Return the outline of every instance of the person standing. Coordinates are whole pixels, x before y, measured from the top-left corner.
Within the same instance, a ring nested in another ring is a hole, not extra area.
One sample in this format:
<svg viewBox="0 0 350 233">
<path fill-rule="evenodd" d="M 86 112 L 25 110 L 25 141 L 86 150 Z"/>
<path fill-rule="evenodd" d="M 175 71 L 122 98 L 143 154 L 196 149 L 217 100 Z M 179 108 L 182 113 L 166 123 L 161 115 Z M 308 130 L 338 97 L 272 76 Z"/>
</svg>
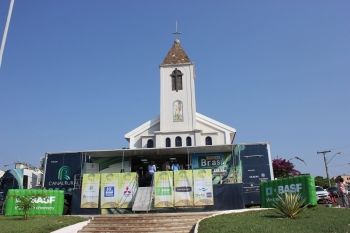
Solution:
<svg viewBox="0 0 350 233">
<path fill-rule="evenodd" d="M 339 177 L 337 183 L 338 191 L 341 202 L 342 207 L 349 207 L 349 201 L 347 195 L 347 191 L 344 183 L 344 179 L 341 177 Z"/>
<path fill-rule="evenodd" d="M 169 161 L 167 161 L 163 163 L 162 170 L 165 171 L 170 171 L 171 167 L 170 166 Z"/>
<path fill-rule="evenodd" d="M 148 177 L 149 181 L 148 182 L 150 186 L 154 185 L 152 183 L 153 176 L 157 169 L 156 168 L 155 162 L 154 161 L 150 161 L 152 162 L 148 165 L 148 173 L 149 179 Z"/>
<path fill-rule="evenodd" d="M 171 166 L 171 169 L 172 171 L 176 171 L 180 170 L 180 167 L 177 161 L 175 159 Z"/>
</svg>

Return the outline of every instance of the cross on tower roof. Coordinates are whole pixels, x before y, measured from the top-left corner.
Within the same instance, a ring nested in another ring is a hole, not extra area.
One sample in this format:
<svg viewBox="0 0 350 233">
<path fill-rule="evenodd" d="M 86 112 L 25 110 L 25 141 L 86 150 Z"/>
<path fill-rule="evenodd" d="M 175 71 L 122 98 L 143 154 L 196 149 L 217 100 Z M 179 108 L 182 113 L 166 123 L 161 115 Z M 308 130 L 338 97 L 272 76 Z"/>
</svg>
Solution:
<svg viewBox="0 0 350 233">
<path fill-rule="evenodd" d="M 179 34 L 180 36 L 182 33 L 178 31 L 178 23 L 176 19 L 176 31 L 173 33 L 171 34 L 175 35 L 175 41 L 179 43 L 180 42 L 179 38 Z"/>
</svg>

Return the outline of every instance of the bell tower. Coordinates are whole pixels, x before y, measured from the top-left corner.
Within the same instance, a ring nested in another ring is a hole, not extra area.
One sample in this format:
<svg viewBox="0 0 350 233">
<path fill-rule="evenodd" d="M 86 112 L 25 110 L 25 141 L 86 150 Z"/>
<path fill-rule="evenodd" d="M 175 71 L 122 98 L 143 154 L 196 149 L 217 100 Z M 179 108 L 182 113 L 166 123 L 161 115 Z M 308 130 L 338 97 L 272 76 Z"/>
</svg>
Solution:
<svg viewBox="0 0 350 233">
<path fill-rule="evenodd" d="M 180 40 L 176 39 L 160 66 L 160 132 L 166 133 L 175 132 L 193 131 L 195 129 L 196 115 L 195 86 L 194 83 L 195 76 L 193 64 L 180 44 Z"/>
</svg>

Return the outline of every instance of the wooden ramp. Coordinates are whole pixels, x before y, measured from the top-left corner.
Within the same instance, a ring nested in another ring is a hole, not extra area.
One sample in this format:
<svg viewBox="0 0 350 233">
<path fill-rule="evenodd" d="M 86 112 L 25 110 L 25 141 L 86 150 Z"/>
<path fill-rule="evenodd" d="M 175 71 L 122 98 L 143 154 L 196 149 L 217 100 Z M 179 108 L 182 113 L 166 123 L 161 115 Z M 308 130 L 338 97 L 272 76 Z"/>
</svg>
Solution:
<svg viewBox="0 0 350 233">
<path fill-rule="evenodd" d="M 132 211 L 143 211 L 147 212 L 150 211 L 152 203 L 152 197 L 153 187 L 139 187 L 137 191 L 133 206 L 132 207 Z"/>
<path fill-rule="evenodd" d="M 129 233 L 133 232 L 142 233 L 147 233 L 145 232 L 154 233 L 166 232 L 173 233 L 188 233 L 192 232 L 195 225 L 198 220 L 211 215 L 216 212 L 197 212 L 185 213 L 165 213 L 143 214 L 124 214 L 108 216 L 99 216 L 95 217 L 91 220 L 89 224 L 79 231 L 79 233 L 118 233 L 122 232 Z"/>
</svg>

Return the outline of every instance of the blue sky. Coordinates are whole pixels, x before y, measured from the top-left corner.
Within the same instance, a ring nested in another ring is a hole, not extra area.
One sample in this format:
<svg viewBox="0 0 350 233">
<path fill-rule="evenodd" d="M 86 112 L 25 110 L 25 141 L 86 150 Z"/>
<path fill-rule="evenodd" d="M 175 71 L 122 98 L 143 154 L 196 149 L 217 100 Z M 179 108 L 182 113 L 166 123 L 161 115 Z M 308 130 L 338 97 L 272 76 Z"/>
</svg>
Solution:
<svg viewBox="0 0 350 233">
<path fill-rule="evenodd" d="M 316 152 L 320 150 L 332 150 L 329 157 L 339 151 L 343 153 L 330 163 L 330 175 L 350 173 L 350 107 L 350 64 L 350 1 L 344 1 L 163 1 L 65 0 L 57 1 L 35 0 L 16 0 L 0 74 L 0 166 L 20 160 L 36 165 L 45 152 L 115 149 L 127 146 L 124 134 L 159 114 L 159 66 L 174 41 L 175 20 L 178 20 L 182 46 L 196 66 L 196 87 L 197 111 L 237 129 L 236 143 L 249 142 L 270 142 L 273 157 L 291 158 L 297 155 L 306 161 L 307 166 L 297 160 L 293 160 L 298 170 L 316 175 L 325 175 L 323 160 Z M 9 0 L 0 0 L 0 28 L 3 32 Z"/>
</svg>

